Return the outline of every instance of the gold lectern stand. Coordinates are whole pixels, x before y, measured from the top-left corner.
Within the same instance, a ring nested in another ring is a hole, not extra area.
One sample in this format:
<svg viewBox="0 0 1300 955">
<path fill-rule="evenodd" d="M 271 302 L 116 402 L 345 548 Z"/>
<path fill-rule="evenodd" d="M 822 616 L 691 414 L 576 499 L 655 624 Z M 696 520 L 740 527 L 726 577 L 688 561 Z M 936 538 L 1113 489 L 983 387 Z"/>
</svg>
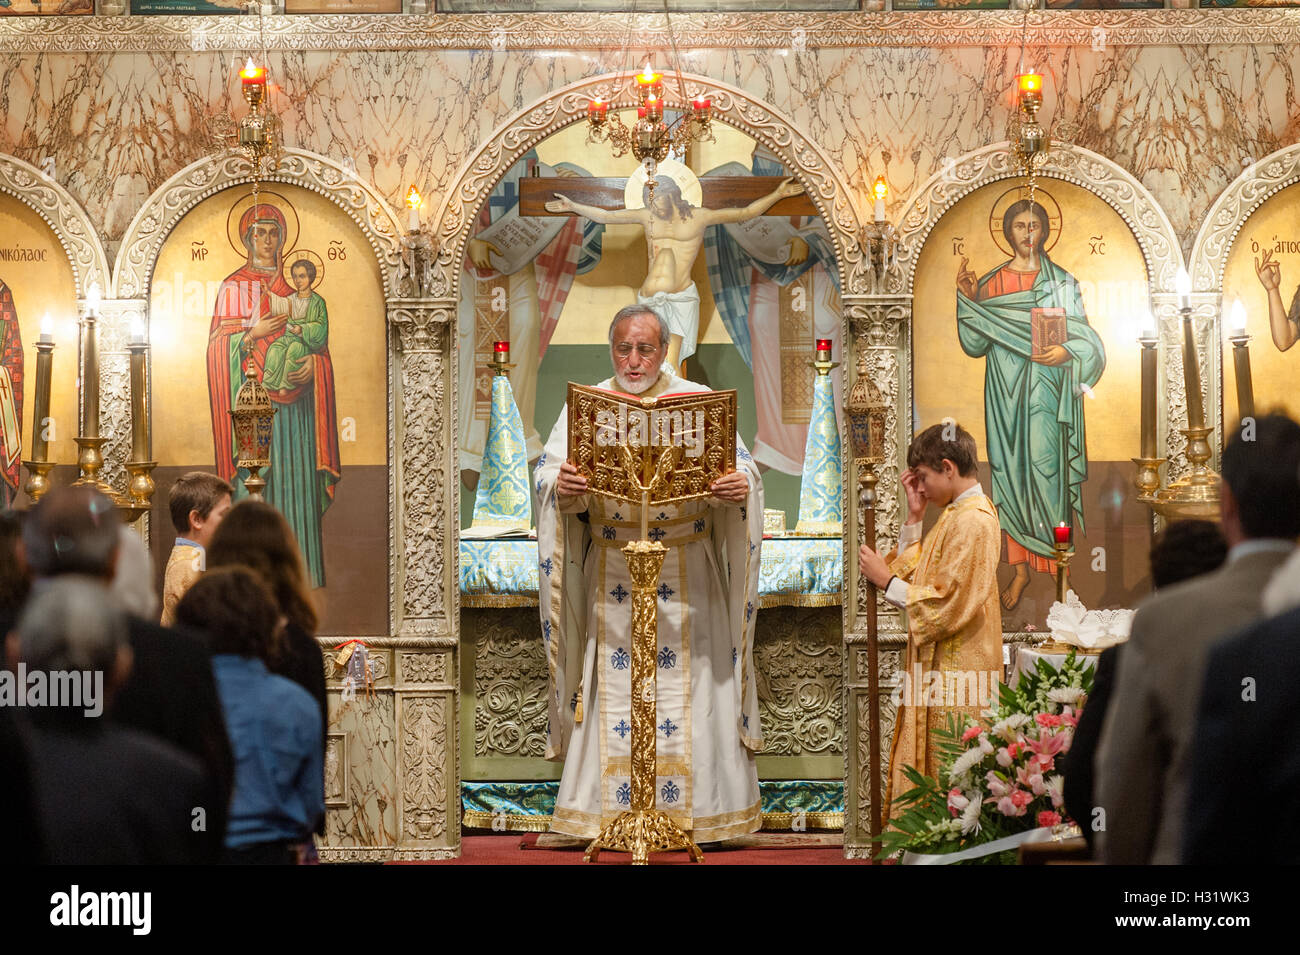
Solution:
<svg viewBox="0 0 1300 955">
<path fill-rule="evenodd" d="M 657 587 L 667 549 L 661 542 L 648 540 L 650 505 L 674 504 L 708 496 L 711 481 L 735 467 L 736 391 L 697 393 L 642 399 L 569 383 L 569 459 L 588 481 L 589 492 L 639 506 L 641 538 L 622 547 L 632 580 L 631 721 L 631 806 L 605 825 L 584 852 L 584 861 L 595 861 L 603 849 L 631 853 L 634 866 L 647 864 L 649 853 L 686 849 L 695 862 L 703 862 L 703 852 L 666 812 L 655 808 L 656 752 L 656 711 Z"/>
</svg>

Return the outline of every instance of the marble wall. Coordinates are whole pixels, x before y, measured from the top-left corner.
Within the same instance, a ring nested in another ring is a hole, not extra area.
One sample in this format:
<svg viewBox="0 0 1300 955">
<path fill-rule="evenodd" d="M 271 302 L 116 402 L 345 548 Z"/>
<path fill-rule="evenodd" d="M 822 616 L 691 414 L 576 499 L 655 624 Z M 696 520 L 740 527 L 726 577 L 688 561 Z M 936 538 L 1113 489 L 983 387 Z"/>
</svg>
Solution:
<svg viewBox="0 0 1300 955">
<path fill-rule="evenodd" d="M 1300 34 L 1300 14 L 1278 11 L 1135 11 L 1095 14 L 1037 13 L 1024 59 L 1047 75 L 1043 116 L 1076 144 L 1112 158 L 1153 191 L 1188 248 L 1213 198 L 1252 161 L 1295 140 L 1300 127 L 1295 78 L 1300 66 L 1300 45 L 1287 41 L 1286 29 Z M 132 46 L 159 48 L 97 53 L 99 18 L 62 24 L 67 52 L 21 52 L 0 66 L 0 150 L 38 165 L 52 156 L 57 178 L 85 206 L 112 250 L 146 196 L 178 170 L 214 149 L 217 117 L 242 114 L 233 64 L 259 45 L 253 29 L 201 29 L 207 18 L 149 18 L 129 33 Z M 547 49 L 559 36 L 538 27 L 539 20 L 562 28 L 565 16 L 509 18 L 476 49 L 386 49 L 382 31 L 367 50 L 351 35 L 344 50 L 292 50 L 295 30 L 311 29 L 308 18 L 281 18 L 268 55 L 287 144 L 349 162 L 397 206 L 411 182 L 437 202 L 477 144 L 516 111 L 571 82 L 620 64 L 620 50 L 598 49 L 599 35 L 583 49 Z M 792 14 L 770 34 L 771 47 L 703 48 L 704 33 L 686 29 L 680 43 L 686 68 L 742 88 L 788 115 L 828 152 L 856 188 L 883 171 L 891 184 L 890 209 L 902 210 L 917 187 L 952 158 L 1004 137 L 1020 55 L 1018 31 L 983 29 L 965 43 L 955 29 L 942 46 L 918 45 L 930 37 L 906 17 L 898 13 L 886 40 L 863 14 L 859 46 L 840 33 L 826 46 Z M 1164 16 L 1211 23 L 1231 17 L 1271 18 L 1260 43 L 1141 43 L 1130 25 Z M 37 44 L 4 24 L 0 44 L 14 50 Z M 375 17 L 393 34 L 410 17 Z M 1082 42 L 1060 43 L 1065 18 Z M 994 21 L 996 13 L 965 14 Z"/>
</svg>

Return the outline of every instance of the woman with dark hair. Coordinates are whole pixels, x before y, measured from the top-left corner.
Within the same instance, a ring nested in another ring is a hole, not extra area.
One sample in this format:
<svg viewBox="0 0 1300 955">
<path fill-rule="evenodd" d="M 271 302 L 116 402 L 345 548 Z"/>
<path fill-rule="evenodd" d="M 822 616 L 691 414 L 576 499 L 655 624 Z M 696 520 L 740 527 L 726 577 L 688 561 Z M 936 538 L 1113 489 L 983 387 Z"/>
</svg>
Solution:
<svg viewBox="0 0 1300 955">
<path fill-rule="evenodd" d="M 323 726 L 328 723 L 323 655 L 314 637 L 319 622 L 301 555 L 288 522 L 278 510 L 264 502 L 245 499 L 232 508 L 217 528 L 207 552 L 207 569 L 239 565 L 252 570 L 271 592 L 280 612 L 287 620 L 278 655 L 267 662 L 270 671 L 294 681 L 308 691 L 317 702 Z"/>
<path fill-rule="evenodd" d="M 176 608 L 177 623 L 207 635 L 212 654 L 212 664 L 235 762 L 235 780 L 229 811 L 222 862 L 229 864 L 293 864 L 299 861 L 299 848 L 311 844 L 311 834 L 320 825 L 324 814 L 323 759 L 324 723 L 310 694 L 292 681 L 269 672 L 267 662 L 275 658 L 284 620 L 269 589 L 245 566 L 210 568 L 188 591 Z"/>
</svg>

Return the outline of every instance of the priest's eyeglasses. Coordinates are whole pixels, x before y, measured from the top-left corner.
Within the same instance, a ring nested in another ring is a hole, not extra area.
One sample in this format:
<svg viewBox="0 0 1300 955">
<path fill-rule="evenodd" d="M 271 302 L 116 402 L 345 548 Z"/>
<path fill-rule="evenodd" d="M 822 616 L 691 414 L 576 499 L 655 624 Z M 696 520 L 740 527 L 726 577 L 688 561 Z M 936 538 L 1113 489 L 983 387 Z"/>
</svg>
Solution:
<svg viewBox="0 0 1300 955">
<path fill-rule="evenodd" d="M 613 345 L 613 350 L 616 355 L 621 358 L 629 358 L 634 348 L 640 356 L 644 358 L 653 358 L 659 350 L 659 346 L 647 343 L 634 344 L 629 342 L 620 342 Z"/>
</svg>

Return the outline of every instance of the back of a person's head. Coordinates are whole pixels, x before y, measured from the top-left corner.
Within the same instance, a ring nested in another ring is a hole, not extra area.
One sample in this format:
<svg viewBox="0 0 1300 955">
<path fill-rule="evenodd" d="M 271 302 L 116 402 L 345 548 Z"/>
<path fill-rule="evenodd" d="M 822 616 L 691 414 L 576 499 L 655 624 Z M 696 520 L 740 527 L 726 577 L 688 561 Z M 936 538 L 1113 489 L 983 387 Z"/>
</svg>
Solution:
<svg viewBox="0 0 1300 955">
<path fill-rule="evenodd" d="M 68 575 L 37 584 L 17 624 L 19 655 L 29 670 L 60 671 L 97 671 L 112 674 L 119 651 L 127 645 L 128 633 L 125 620 L 102 585 L 84 577 Z"/>
<path fill-rule="evenodd" d="M 233 565 L 208 570 L 190 587 L 176 607 L 176 618 L 179 625 L 205 635 L 210 652 L 214 654 L 230 654 L 261 659 L 270 662 L 277 658 L 280 612 L 270 591 L 248 567 Z"/>
<path fill-rule="evenodd" d="M 939 472 L 943 471 L 942 462 L 946 459 L 952 461 L 961 477 L 971 477 L 977 474 L 977 449 L 973 436 L 954 421 L 949 420 L 942 423 L 930 426 L 915 437 L 908 449 L 907 461 L 909 469 L 924 465 L 933 471 Z"/>
<path fill-rule="evenodd" d="M 185 474 L 174 483 L 170 489 L 168 503 L 171 520 L 178 534 L 184 534 L 190 531 L 190 514 L 196 510 L 200 517 L 206 519 L 214 507 L 226 497 L 233 495 L 233 487 L 218 475 L 200 471 L 193 471 Z"/>
<path fill-rule="evenodd" d="M 1268 537 L 1290 539 L 1300 536 L 1300 425 L 1282 413 L 1271 413 L 1251 420 L 1247 419 L 1232 432 L 1224 448 L 1221 461 L 1221 476 L 1235 500 L 1242 531 L 1247 538 Z"/>
<path fill-rule="evenodd" d="M 30 591 L 31 575 L 26 563 L 19 555 L 19 549 L 25 513 L 20 511 L 7 510 L 0 513 L 0 617 L 12 620 L 26 601 Z"/>
<path fill-rule="evenodd" d="M 154 586 L 154 566 L 151 554 L 144 542 L 131 528 L 123 526 L 119 528 L 119 548 L 110 591 L 120 609 L 131 615 L 146 619 L 156 618 L 158 609 L 158 598 Z"/>
<path fill-rule="evenodd" d="M 65 574 L 78 574 L 101 578 L 106 582 L 111 578 L 118 550 L 120 521 L 113 505 L 104 495 L 89 487 L 75 486 L 52 489 L 30 510 L 23 524 L 22 536 L 25 557 L 34 577 L 50 577 Z"/>
<path fill-rule="evenodd" d="M 318 622 L 301 555 L 289 523 L 278 510 L 265 502 L 247 499 L 232 507 L 216 530 L 206 555 L 206 567 L 211 568 L 238 565 L 248 567 L 268 586 L 282 613 L 308 633 L 314 633 Z"/>
<path fill-rule="evenodd" d="M 1228 544 L 1218 524 L 1207 520 L 1179 520 L 1171 523 L 1155 537 L 1150 552 L 1150 563 L 1154 587 L 1158 589 L 1216 570 L 1227 558 Z"/>
</svg>

